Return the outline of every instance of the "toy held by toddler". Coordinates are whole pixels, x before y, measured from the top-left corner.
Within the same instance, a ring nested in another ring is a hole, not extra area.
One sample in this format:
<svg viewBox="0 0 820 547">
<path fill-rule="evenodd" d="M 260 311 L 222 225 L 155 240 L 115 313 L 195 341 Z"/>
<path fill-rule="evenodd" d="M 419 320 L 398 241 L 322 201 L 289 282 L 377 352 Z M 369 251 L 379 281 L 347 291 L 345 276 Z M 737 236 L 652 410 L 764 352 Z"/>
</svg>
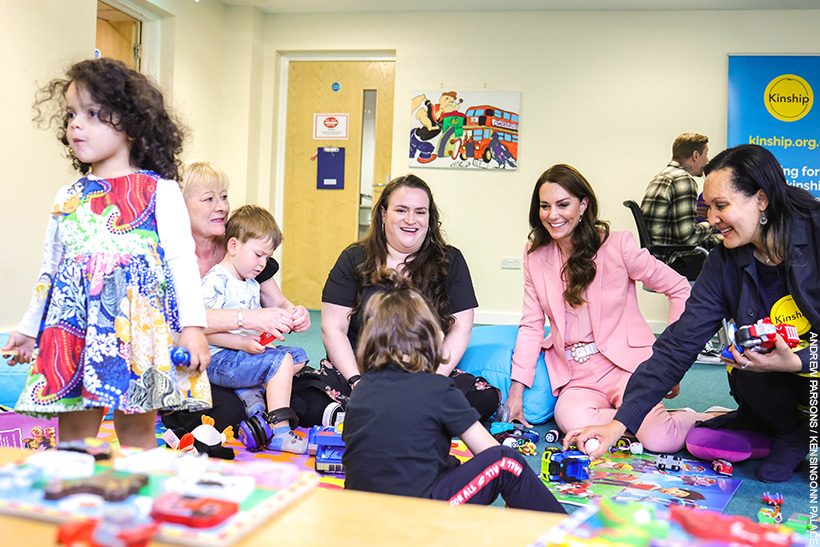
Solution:
<svg viewBox="0 0 820 547">
<path fill-rule="evenodd" d="M 96 436 L 106 407 L 113 408 L 116 432 L 122 445 L 156 448 L 154 428 L 157 409 L 205 409 L 211 405 L 209 384 L 204 373 L 210 358 L 203 329 L 206 323 L 187 212 L 176 180 L 184 133 L 165 106 L 161 91 L 146 77 L 117 61 L 104 58 L 78 62 L 69 69 L 65 79 L 56 79 L 40 90 L 35 106 L 38 121 L 57 122 L 57 135 L 82 178 L 58 191 L 47 226 L 44 259 L 29 308 L 4 349 L 19 351 L 9 364 L 34 360 L 15 410 L 29 415 L 58 414 L 61 442 Z M 173 365 L 170 352 L 178 345 L 190 349 L 191 359 L 187 368 Z"/>
<path fill-rule="evenodd" d="M 306 352 L 301 348 L 288 346 L 268 347 L 261 343 L 260 333 L 242 328 L 241 320 L 238 330 L 208 334 L 211 356 L 210 380 L 214 384 L 235 389 L 248 407 L 249 420 L 240 425 L 240 438 L 254 440 L 244 444 L 253 450 L 265 448 L 302 454 L 307 451 L 307 440 L 291 430 L 299 421 L 289 406 L 293 373 L 308 361 Z M 213 266 L 202 280 L 205 307 L 243 310 L 260 308 L 260 287 L 255 278 L 265 267 L 267 260 L 283 241 L 283 235 L 272 215 L 262 207 L 246 204 L 232 213 L 226 225 L 226 256 L 220 263 Z M 253 392 L 242 389 L 264 386 L 267 411 L 261 401 L 257 408 L 253 408 Z"/>
<path fill-rule="evenodd" d="M 478 421 L 479 416 L 450 378 L 434 373 L 446 359 L 442 345 L 443 336 L 437 319 L 423 296 L 411 287 L 407 279 L 393 269 L 382 269 L 375 274 L 372 283 L 384 286 L 385 291 L 373 296 L 365 306 L 362 332 L 357 352 L 357 361 L 362 377 L 349 400 L 343 433 L 346 448 L 343 460 L 345 471 L 345 488 L 450 501 L 451 506 L 467 503 L 488 505 L 501 495 L 510 507 L 563 513 L 563 509 L 517 451 L 500 445 Z M 453 436 L 460 437 L 475 456 L 461 465 L 448 454 Z"/>
</svg>

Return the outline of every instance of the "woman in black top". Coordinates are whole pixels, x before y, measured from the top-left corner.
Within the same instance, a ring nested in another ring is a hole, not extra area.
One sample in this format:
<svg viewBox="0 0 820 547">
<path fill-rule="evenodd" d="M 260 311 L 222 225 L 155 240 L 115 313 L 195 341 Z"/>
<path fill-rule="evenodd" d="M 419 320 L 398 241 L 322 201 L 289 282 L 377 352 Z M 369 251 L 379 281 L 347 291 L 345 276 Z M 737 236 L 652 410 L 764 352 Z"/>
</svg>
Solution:
<svg viewBox="0 0 820 547">
<path fill-rule="evenodd" d="M 439 214 L 428 185 L 415 175 L 407 175 L 393 180 L 387 185 L 373 209 L 371 228 L 367 236 L 344 250 L 329 274 L 322 296 L 322 334 L 329 361 L 352 386 L 358 378 L 355 353 L 361 328 L 359 313 L 370 296 L 379 289 L 370 280 L 378 269 L 384 267 L 395 269 L 409 279 L 414 287 L 427 298 L 437 315 L 441 329 L 445 334 L 443 345 L 449 361 L 436 369 L 438 374 L 454 377 L 457 385 L 485 420 L 499 408 L 500 392 L 484 380 L 458 371 L 456 367 L 469 343 L 475 308 L 477 304 L 468 268 L 460 251 L 445 242 L 440 230 Z"/>
</svg>

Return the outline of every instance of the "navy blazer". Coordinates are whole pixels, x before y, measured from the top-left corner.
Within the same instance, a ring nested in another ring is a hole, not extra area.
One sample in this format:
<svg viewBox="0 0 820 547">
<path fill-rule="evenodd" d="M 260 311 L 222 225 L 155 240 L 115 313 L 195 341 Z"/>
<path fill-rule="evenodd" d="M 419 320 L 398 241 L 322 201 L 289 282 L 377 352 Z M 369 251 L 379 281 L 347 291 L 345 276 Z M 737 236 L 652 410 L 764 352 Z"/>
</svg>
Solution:
<svg viewBox="0 0 820 547">
<path fill-rule="evenodd" d="M 757 271 L 751 243 L 735 249 L 727 249 L 721 244 L 710 253 L 697 280 L 681 317 L 664 331 L 653 346 L 653 355 L 639 366 L 628 382 L 623 401 L 614 418 L 622 423 L 633 432 L 638 430 L 645 416 L 682 377 L 691 366 L 706 343 L 721 327 L 723 318 L 734 319 L 737 325 L 751 324 L 768 312 L 759 308 Z M 785 266 L 787 288 L 800 310 L 815 330 L 820 327 L 820 210 L 815 210 L 811 217 L 795 217 L 793 221 L 792 240 L 792 255 L 789 264 Z M 806 349 L 799 352 L 805 373 L 809 372 L 810 351 Z"/>
</svg>

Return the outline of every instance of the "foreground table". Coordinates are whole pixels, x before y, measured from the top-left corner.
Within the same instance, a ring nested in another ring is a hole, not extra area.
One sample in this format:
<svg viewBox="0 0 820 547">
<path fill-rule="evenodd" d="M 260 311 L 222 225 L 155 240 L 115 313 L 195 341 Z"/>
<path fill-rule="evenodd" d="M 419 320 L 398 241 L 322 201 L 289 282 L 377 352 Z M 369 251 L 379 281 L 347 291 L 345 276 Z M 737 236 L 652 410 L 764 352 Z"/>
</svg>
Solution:
<svg viewBox="0 0 820 547">
<path fill-rule="evenodd" d="M 337 545 L 342 546 L 410 546 L 415 547 L 468 545 L 472 547 L 483 545 L 504 546 L 526 546 L 562 520 L 562 515 L 490 507 L 472 506 L 451 507 L 444 502 L 350 491 L 316 488 L 286 511 L 275 516 L 236 544 L 242 547 Z M 56 526 L 45 522 L 0 515 L 0 529 L 4 544 L 28 547 L 51 546 L 55 544 Z M 0 464 L 22 460 L 28 452 L 18 449 L 0 448 Z"/>
</svg>

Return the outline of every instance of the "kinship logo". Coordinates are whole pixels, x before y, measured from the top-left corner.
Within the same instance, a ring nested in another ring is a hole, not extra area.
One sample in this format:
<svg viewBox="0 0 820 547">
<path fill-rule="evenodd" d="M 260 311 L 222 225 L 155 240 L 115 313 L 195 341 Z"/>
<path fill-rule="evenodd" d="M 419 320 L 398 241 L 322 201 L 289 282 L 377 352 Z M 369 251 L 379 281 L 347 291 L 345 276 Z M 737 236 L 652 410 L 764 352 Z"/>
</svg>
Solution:
<svg viewBox="0 0 820 547">
<path fill-rule="evenodd" d="M 784 74 L 773 79 L 768 85 L 764 93 L 764 102 L 769 113 L 774 117 L 780 120 L 789 122 L 798 120 L 805 116 L 811 110 L 813 103 L 813 91 L 809 84 L 801 77 L 790 74 Z"/>
<path fill-rule="evenodd" d="M 802 335 L 809 331 L 812 326 L 798 307 L 792 295 L 788 295 L 783 297 L 773 304 L 770 314 L 770 318 L 775 325 L 782 323 L 786 323 L 791 324 L 796 327 L 798 334 Z"/>
</svg>

